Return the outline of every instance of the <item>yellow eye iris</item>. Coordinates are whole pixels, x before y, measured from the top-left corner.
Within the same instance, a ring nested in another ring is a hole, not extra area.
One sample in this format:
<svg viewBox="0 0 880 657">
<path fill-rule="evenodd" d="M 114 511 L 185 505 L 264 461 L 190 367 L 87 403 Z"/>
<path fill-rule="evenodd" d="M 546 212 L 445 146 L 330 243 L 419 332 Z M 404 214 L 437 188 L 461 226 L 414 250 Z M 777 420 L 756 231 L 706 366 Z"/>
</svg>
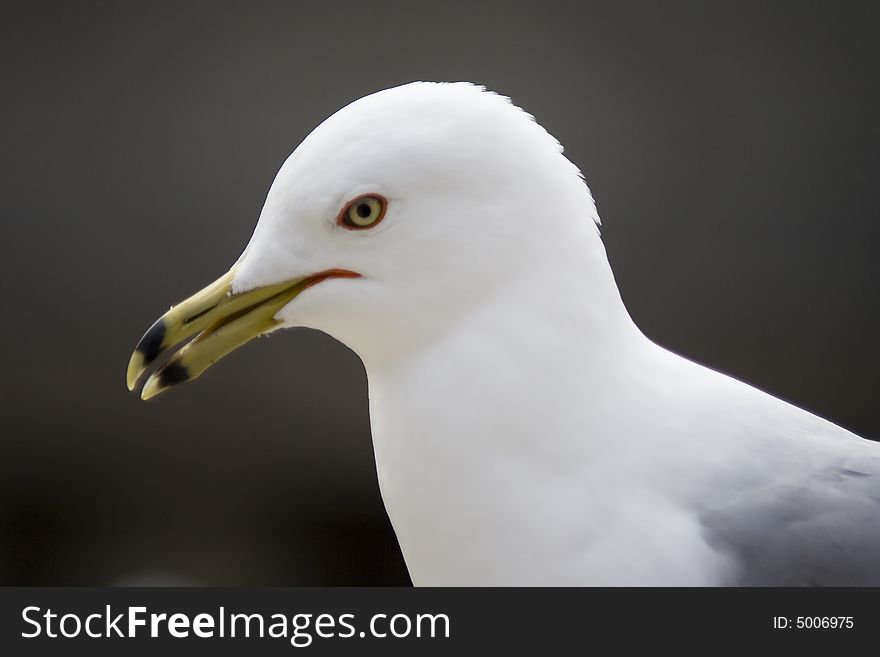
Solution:
<svg viewBox="0 0 880 657">
<path fill-rule="evenodd" d="M 345 208 L 341 214 L 339 223 L 349 228 L 358 229 L 370 228 L 376 224 L 383 218 L 386 207 L 385 199 L 377 195 L 370 194 L 358 197 L 350 202 Z"/>
</svg>

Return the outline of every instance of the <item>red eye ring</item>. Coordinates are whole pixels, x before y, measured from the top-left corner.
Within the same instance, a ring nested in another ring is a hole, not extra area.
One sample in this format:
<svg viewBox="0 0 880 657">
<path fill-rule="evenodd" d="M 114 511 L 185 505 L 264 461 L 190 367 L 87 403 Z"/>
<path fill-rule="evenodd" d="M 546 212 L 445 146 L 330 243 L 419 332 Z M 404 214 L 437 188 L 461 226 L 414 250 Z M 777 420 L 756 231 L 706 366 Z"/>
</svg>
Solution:
<svg viewBox="0 0 880 657">
<path fill-rule="evenodd" d="M 383 196 L 373 193 L 366 193 L 358 196 L 348 202 L 342 209 L 336 219 L 336 224 L 350 230 L 366 230 L 374 227 L 384 219 L 387 208 L 387 200 Z"/>
</svg>

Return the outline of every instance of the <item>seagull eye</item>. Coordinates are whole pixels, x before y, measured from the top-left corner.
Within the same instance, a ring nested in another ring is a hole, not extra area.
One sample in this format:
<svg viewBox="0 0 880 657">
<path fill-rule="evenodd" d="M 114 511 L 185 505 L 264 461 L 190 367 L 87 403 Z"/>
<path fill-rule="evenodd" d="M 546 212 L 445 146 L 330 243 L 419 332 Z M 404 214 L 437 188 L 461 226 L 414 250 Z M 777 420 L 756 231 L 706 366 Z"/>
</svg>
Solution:
<svg viewBox="0 0 880 657">
<path fill-rule="evenodd" d="M 373 194 L 367 194 L 355 198 L 344 207 L 337 220 L 338 224 L 351 229 L 364 229 L 374 227 L 384 216 L 387 203 L 383 197 Z"/>
</svg>

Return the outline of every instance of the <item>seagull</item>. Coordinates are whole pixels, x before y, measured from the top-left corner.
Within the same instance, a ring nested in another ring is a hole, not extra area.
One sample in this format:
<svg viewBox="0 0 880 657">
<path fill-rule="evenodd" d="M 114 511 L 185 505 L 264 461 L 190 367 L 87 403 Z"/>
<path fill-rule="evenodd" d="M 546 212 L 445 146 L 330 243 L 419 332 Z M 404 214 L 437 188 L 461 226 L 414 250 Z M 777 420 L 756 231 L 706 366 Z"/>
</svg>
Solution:
<svg viewBox="0 0 880 657">
<path fill-rule="evenodd" d="M 601 240 L 596 206 L 578 168 L 565 157 L 560 143 L 509 99 L 469 83 L 416 82 L 366 95 L 327 118 L 291 153 L 272 183 L 251 240 L 227 274 L 163 314 L 142 337 L 131 358 L 126 379 L 131 391 L 149 370 L 141 392 L 144 400 L 199 376 L 217 360 L 251 339 L 291 326 L 322 330 L 353 349 L 367 369 L 371 429 L 380 491 L 415 586 L 575 586 L 880 585 L 880 446 L 740 381 L 683 358 L 655 344 L 638 329 L 624 306 Z"/>
</svg>

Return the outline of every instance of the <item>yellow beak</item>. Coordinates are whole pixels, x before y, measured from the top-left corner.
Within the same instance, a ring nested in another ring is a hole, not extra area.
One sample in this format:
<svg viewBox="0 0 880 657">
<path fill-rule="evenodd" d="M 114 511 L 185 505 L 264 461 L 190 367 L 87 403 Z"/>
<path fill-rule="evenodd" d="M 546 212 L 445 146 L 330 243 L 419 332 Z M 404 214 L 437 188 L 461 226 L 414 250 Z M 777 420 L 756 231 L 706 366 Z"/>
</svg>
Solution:
<svg viewBox="0 0 880 657">
<path fill-rule="evenodd" d="M 356 273 L 343 270 L 330 270 L 313 275 L 297 278 L 275 285 L 256 288 L 233 295 L 231 288 L 234 270 L 172 308 L 154 323 L 141 339 L 130 358 L 127 374 L 128 389 L 133 390 L 140 377 L 150 365 L 177 344 L 193 338 L 148 377 L 140 396 L 145 400 L 178 383 L 195 379 L 216 362 L 240 346 L 276 327 L 280 322 L 274 317 L 281 309 L 308 287 L 328 278 L 337 277 L 359 277 Z"/>
</svg>

